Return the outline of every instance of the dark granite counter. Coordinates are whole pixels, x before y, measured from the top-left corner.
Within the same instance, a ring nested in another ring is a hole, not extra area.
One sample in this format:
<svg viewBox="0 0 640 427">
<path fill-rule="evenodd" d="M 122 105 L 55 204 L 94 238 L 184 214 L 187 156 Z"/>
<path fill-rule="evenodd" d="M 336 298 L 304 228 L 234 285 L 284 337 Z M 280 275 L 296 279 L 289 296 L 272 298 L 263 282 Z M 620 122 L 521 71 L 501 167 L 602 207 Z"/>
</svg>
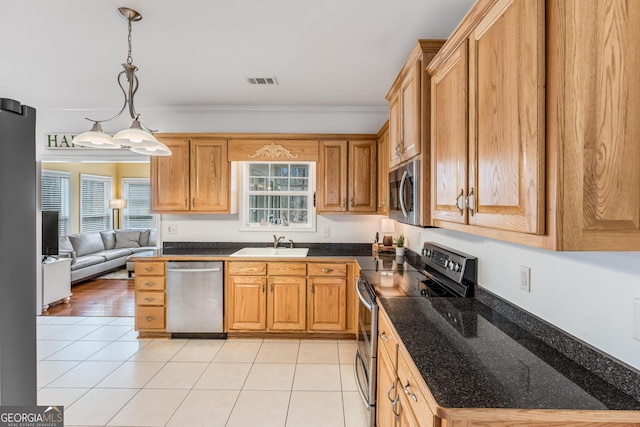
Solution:
<svg viewBox="0 0 640 427">
<path fill-rule="evenodd" d="M 158 256 L 205 256 L 228 257 L 233 253 L 245 247 L 271 247 L 272 245 L 268 243 L 242 242 L 165 242 L 161 251 L 158 251 Z M 339 257 L 352 258 L 360 256 L 364 256 L 373 259 L 370 243 L 295 243 L 295 247 L 302 248 L 309 248 L 307 258 L 322 257 Z M 250 258 L 238 258 L 238 260 L 246 260 Z M 286 247 L 286 244 L 281 244 L 281 247 Z"/>
<path fill-rule="evenodd" d="M 399 336 L 435 398 L 441 406 L 455 408 L 500 408 L 601 410 L 605 409 L 640 410 L 640 402 L 611 385 L 488 307 L 475 299 L 457 298 L 380 298 L 381 305 L 387 313 Z"/>
</svg>

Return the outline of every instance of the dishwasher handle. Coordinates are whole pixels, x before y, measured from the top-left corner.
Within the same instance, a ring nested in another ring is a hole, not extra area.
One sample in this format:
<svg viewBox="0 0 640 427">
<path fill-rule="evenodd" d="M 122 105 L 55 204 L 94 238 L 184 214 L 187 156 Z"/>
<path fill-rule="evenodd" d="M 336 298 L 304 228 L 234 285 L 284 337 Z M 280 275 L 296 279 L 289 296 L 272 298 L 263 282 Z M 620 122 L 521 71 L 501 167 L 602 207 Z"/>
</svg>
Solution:
<svg viewBox="0 0 640 427">
<path fill-rule="evenodd" d="M 185 269 L 177 268 L 169 268 L 165 271 L 170 272 L 192 273 L 194 272 L 220 272 L 222 269 L 219 267 L 215 268 L 205 268 L 201 269 L 183 268 Z"/>
</svg>

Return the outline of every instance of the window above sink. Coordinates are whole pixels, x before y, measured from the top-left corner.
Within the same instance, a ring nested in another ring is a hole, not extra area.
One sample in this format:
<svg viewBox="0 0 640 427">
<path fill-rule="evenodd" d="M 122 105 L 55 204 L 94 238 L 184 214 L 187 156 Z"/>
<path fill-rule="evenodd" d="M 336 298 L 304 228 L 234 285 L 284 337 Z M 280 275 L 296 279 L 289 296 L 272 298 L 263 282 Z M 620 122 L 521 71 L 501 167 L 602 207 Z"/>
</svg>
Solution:
<svg viewBox="0 0 640 427">
<path fill-rule="evenodd" d="M 242 231 L 292 230 L 299 231 L 315 231 L 316 216 L 314 203 L 315 183 L 315 162 L 243 162 L 242 205 Z"/>
</svg>

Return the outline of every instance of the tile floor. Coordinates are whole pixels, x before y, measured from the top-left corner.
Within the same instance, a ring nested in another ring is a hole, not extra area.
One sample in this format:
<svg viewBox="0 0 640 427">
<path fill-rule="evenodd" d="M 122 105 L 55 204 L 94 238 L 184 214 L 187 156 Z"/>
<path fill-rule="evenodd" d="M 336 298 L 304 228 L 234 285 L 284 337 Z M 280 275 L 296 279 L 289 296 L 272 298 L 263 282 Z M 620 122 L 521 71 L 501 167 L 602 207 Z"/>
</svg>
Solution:
<svg viewBox="0 0 640 427">
<path fill-rule="evenodd" d="M 356 345 L 354 341 L 314 340 L 168 340 L 164 339 L 138 340 L 131 317 L 75 317 L 52 316 L 38 318 L 38 404 L 43 405 L 65 405 L 65 426 L 196 426 L 307 427 L 322 426 L 366 427 L 365 411 L 353 378 L 352 360 Z"/>
</svg>

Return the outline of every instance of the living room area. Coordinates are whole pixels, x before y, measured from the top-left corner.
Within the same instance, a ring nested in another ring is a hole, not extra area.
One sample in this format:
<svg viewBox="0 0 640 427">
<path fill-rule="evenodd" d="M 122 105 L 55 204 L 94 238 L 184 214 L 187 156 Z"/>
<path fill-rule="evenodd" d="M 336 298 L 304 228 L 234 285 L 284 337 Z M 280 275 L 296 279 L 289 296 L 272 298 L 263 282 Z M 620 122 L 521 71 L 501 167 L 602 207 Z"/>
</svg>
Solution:
<svg viewBox="0 0 640 427">
<path fill-rule="evenodd" d="M 42 215 L 42 316 L 134 316 L 133 277 L 134 263 L 131 256 L 151 256 L 156 246 L 156 217 L 150 210 L 149 162 L 42 161 L 41 165 L 40 196 Z"/>
</svg>

